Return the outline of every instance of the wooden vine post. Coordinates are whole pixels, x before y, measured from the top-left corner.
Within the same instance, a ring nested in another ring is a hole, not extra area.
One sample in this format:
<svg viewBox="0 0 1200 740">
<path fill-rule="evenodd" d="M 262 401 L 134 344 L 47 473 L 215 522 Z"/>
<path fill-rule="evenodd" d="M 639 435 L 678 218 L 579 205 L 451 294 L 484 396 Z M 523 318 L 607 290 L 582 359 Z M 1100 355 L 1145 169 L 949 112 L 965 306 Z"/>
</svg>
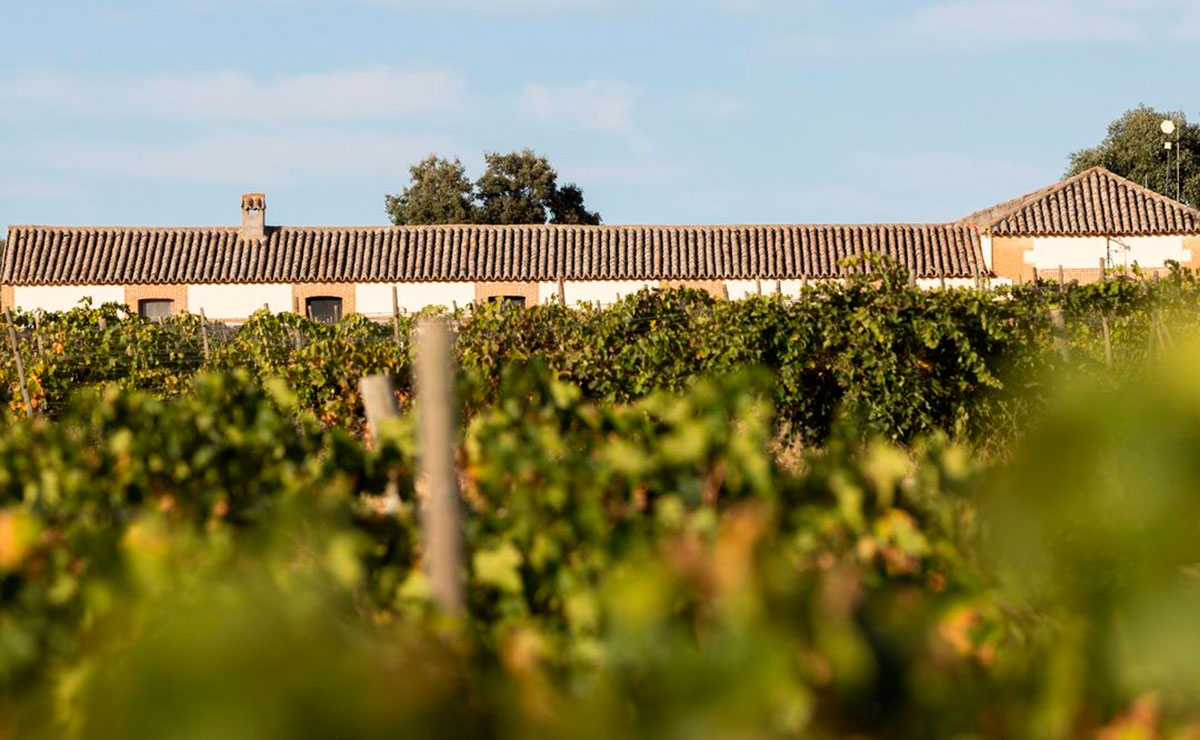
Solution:
<svg viewBox="0 0 1200 740">
<path fill-rule="evenodd" d="M 210 351 L 208 335 L 207 322 L 204 310 L 200 309 L 199 314 L 203 356 L 206 365 L 210 359 Z"/>
<path fill-rule="evenodd" d="M 45 359 L 45 352 L 42 335 L 40 329 L 40 322 L 38 313 L 33 313 L 34 327 L 34 334 L 38 350 L 39 357 Z"/>
<path fill-rule="evenodd" d="M 565 282 L 564 278 L 560 277 L 557 280 L 557 294 L 559 305 L 565 308 L 566 306 Z"/>
<path fill-rule="evenodd" d="M 1064 317 L 1062 309 L 1052 309 L 1049 313 L 1049 317 L 1057 350 L 1064 361 L 1069 359 L 1069 350 L 1066 335 L 1066 330 Z"/>
<path fill-rule="evenodd" d="M 380 423 L 385 419 L 398 416 L 399 412 L 394 393 L 394 386 L 389 375 L 370 375 L 363 377 L 360 381 L 360 389 L 366 417 L 368 434 L 373 441 L 378 439 Z"/>
<path fill-rule="evenodd" d="M 20 353 L 16 335 L 10 310 L 6 309 L 5 314 L 7 325 L 7 332 L 10 345 L 14 358 L 21 390 L 22 398 L 27 417 L 33 417 L 33 410 L 29 394 L 24 366 Z"/>
<path fill-rule="evenodd" d="M 393 382 L 389 375 L 372 375 L 363 377 L 360 381 L 359 387 L 366 417 L 368 434 L 373 444 L 378 443 L 380 426 L 384 419 L 399 416 L 399 410 L 396 402 Z M 394 475 L 390 475 L 385 494 L 384 509 L 390 513 L 399 509 L 400 500 L 398 483 Z"/>
<path fill-rule="evenodd" d="M 1106 365 L 1110 367 L 1113 365 L 1113 355 L 1111 339 L 1111 334 L 1109 322 L 1107 315 L 1103 315 L 1101 318 L 1104 344 L 1105 358 Z"/>
<path fill-rule="evenodd" d="M 462 566 L 460 511 L 454 455 L 455 406 L 451 332 L 444 320 L 432 318 L 421 321 L 418 330 L 415 385 L 418 420 L 418 453 L 421 478 L 425 485 L 422 518 L 426 565 L 436 604 L 448 614 L 460 614 L 465 606 L 461 580 Z"/>
<path fill-rule="evenodd" d="M 402 347 L 400 321 L 400 314 L 398 296 L 398 286 L 392 285 L 392 312 L 393 340 L 396 347 L 398 348 Z"/>
<path fill-rule="evenodd" d="M 1165 323 L 1162 318 L 1161 311 L 1155 310 L 1153 325 L 1155 330 L 1154 334 L 1158 341 L 1158 345 L 1160 352 L 1166 352 L 1169 347 L 1167 339 L 1167 332 L 1165 327 Z"/>
</svg>

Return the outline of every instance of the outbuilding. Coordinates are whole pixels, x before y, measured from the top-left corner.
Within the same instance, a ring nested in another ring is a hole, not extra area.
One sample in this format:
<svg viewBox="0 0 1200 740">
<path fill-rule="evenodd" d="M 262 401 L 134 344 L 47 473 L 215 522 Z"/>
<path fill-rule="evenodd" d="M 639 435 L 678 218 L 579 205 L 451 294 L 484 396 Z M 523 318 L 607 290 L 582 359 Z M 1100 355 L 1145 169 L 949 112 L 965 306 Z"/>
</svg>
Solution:
<svg viewBox="0 0 1200 740">
<path fill-rule="evenodd" d="M 393 287 L 402 311 L 501 300 L 529 305 L 554 300 L 609 303 L 645 287 L 691 286 L 733 299 L 759 292 L 798 293 L 808 281 L 841 279 L 862 266 L 846 267 L 845 258 L 883 253 L 908 270 L 921 287 L 964 287 L 986 282 L 1022 282 L 1036 277 L 1086 281 L 1100 279 L 1101 268 L 1164 271 L 1172 260 L 1190 268 L 1200 264 L 1200 212 L 1098 167 L 1062 182 L 977 213 L 957 223 L 925 224 L 665 226 L 518 226 L 292 227 L 267 225 L 265 194 L 243 195 L 239 227 L 10 226 L 0 279 L 0 308 L 67 310 L 90 298 L 93 304 L 116 302 L 149 317 L 203 311 L 211 319 L 239 321 L 259 309 L 301 312 L 323 321 L 353 312 L 379 318 L 392 314 Z"/>
</svg>

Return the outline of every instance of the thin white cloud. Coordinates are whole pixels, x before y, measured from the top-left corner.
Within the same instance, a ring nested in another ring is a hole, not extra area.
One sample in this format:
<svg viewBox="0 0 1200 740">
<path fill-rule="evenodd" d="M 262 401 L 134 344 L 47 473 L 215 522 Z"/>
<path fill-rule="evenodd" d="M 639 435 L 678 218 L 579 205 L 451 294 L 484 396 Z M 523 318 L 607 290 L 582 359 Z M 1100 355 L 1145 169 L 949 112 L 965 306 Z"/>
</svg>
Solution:
<svg viewBox="0 0 1200 740">
<path fill-rule="evenodd" d="M 505 13 L 517 10 L 552 12 L 647 9 L 647 0 L 338 0 L 338 3 L 346 2 L 416 11 L 443 11 L 450 10 L 495 13 Z M 793 9 L 798 3 L 811 2 L 815 0 L 651 0 L 660 7 L 667 8 L 675 7 L 691 10 L 702 8 L 738 13 L 764 10 L 770 7 Z M 321 5 L 329 4 L 329 0 L 254 0 L 260 4 L 271 6 Z M 214 0 L 183 0 L 189 4 L 210 3 Z"/>
<path fill-rule="evenodd" d="M 682 181 L 686 176 L 686 169 L 679 164 L 659 160 L 647 161 L 645 159 L 625 158 L 601 162 L 595 161 L 566 162 L 563 170 L 571 173 L 571 180 L 597 187 L 602 185 L 627 186 L 631 183 L 658 183 L 676 181 Z"/>
<path fill-rule="evenodd" d="M 374 5 L 420 9 L 457 9 L 484 10 L 501 12 L 513 10 L 536 10 L 549 11 L 590 9 L 603 7 L 615 4 L 610 0 L 432 0 L 359 0 L 365 3 Z"/>
<path fill-rule="evenodd" d="M 283 132 L 223 132 L 182 139 L 164 144 L 148 145 L 137 140 L 54 137 L 28 142 L 19 157 L 41 172 L 54 171 L 80 175 L 196 183 L 221 183 L 240 187 L 281 185 L 319 178 L 335 179 L 402 175 L 412 163 L 434 151 L 455 152 L 455 142 L 441 135 L 384 131 L 356 131 L 340 129 L 311 129 Z"/>
<path fill-rule="evenodd" d="M 162 75 L 122 79 L 100 79 L 60 73 L 35 73 L 0 81 L 0 95 L 6 100 L 5 117 L 41 117 L 48 113 L 83 118 L 154 120 L 258 122 L 378 120 L 397 119 L 458 108 L 464 98 L 464 83 L 456 74 L 439 70 L 403 71 L 383 66 L 321 73 L 286 76 L 265 82 L 231 71 L 186 75 Z"/>
<path fill-rule="evenodd" d="M 625 83 L 592 81 L 574 85 L 550 85 L 534 83 L 525 86 L 517 102 L 520 110 L 541 125 L 581 129 L 610 134 L 633 134 L 633 112 L 638 93 L 634 87 Z"/>
<path fill-rule="evenodd" d="M 750 108 L 746 98 L 718 90 L 705 90 L 678 95 L 676 100 L 668 100 L 666 107 L 683 114 L 690 120 L 726 123 L 743 117 Z"/>
<path fill-rule="evenodd" d="M 984 50 L 1000 47 L 1116 44 L 1139 43 L 1151 38 L 1169 36 L 1194 10 L 1194 0 L 945 0 L 921 6 L 904 18 L 893 31 L 902 39 L 923 44 L 940 43 L 952 48 Z"/>
<path fill-rule="evenodd" d="M 1193 41 L 1200 39 L 1200 4 L 1197 6 L 1190 6 L 1185 10 L 1180 12 L 1177 21 L 1171 25 L 1171 30 L 1172 36 L 1178 39 Z"/>
<path fill-rule="evenodd" d="M 977 43 L 980 37 L 1001 42 L 1034 42 L 1072 40 L 1086 41 L 1117 40 L 1128 36 L 1137 30 L 1122 23 L 1119 17 L 1087 8 L 1081 3 L 1070 0 L 956 0 L 920 9 L 911 20 L 911 30 L 918 35 L 945 36 L 962 33 L 972 36 L 971 43 Z"/>
</svg>

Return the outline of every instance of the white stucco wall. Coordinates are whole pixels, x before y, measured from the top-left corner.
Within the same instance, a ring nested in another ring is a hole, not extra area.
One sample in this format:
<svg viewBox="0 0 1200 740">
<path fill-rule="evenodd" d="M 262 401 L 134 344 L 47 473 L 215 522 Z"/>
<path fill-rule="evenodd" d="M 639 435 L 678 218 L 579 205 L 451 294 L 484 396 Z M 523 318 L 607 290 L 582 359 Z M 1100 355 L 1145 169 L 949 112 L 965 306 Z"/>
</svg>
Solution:
<svg viewBox="0 0 1200 740">
<path fill-rule="evenodd" d="M 753 280 L 729 280 L 725 281 L 729 299 L 734 300 L 738 300 L 758 294 L 758 284 Z M 769 295 L 773 293 L 775 289 L 775 280 L 763 280 L 761 283 L 761 290 L 763 295 Z"/>
<path fill-rule="evenodd" d="M 188 308 L 190 313 L 199 313 L 202 309 L 208 319 L 244 319 L 267 304 L 273 313 L 280 313 L 293 310 L 292 289 L 290 284 L 193 284 L 188 286 Z"/>
<path fill-rule="evenodd" d="M 475 285 L 470 282 L 416 282 L 395 284 L 397 288 L 399 308 L 404 312 L 413 313 L 430 306 L 443 306 L 450 309 L 455 302 L 460 307 L 465 307 L 475 300 Z M 392 283 L 359 283 L 355 287 L 356 312 L 368 316 L 390 316 L 392 312 Z"/>
<path fill-rule="evenodd" d="M 1110 267 L 1132 267 L 1135 263 L 1144 268 L 1163 268 L 1167 259 L 1186 263 L 1191 260 L 1191 250 L 1184 249 L 1182 236 L 1176 236 L 1121 237 L 1110 240 L 1105 237 L 1055 237 L 1035 238 L 1032 250 L 1025 254 L 1026 263 L 1036 266 L 1040 270 L 1051 270 L 1060 266 L 1069 269 L 1076 268 L 1097 269 L 1100 257 L 1108 259 Z"/>
<path fill-rule="evenodd" d="M 86 297 L 91 297 L 93 307 L 112 302 L 124 304 L 125 300 L 124 286 L 113 286 L 14 286 L 14 301 L 17 307 L 25 310 L 64 311 L 79 307 L 79 301 Z"/>
</svg>

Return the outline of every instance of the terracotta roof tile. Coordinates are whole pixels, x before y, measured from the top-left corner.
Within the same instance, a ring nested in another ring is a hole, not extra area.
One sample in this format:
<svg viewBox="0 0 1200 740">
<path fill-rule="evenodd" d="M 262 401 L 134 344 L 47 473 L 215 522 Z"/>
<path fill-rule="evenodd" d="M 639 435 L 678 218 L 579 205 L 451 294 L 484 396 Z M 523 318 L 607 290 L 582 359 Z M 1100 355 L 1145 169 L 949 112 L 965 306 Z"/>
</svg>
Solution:
<svg viewBox="0 0 1200 740">
<path fill-rule="evenodd" d="M 1141 186 L 1102 167 L 1095 167 L 1048 188 L 1042 189 L 968 216 L 961 222 L 978 227 L 982 232 L 1000 236 L 1128 236 L 1200 233 L 1200 211 Z"/>
<path fill-rule="evenodd" d="M 353 228 L 270 228 L 262 241 L 243 241 L 237 228 L 11 227 L 0 278 L 4 284 L 61 284 L 460 281 L 647 279 L 787 279 L 836 277 L 845 273 L 837 263 L 847 256 L 879 251 L 916 270 L 920 277 L 971 277 L 984 267 L 977 230 L 964 224 L 932 225 L 717 226 L 677 227 L 657 226 L 453 226 Z"/>
</svg>

